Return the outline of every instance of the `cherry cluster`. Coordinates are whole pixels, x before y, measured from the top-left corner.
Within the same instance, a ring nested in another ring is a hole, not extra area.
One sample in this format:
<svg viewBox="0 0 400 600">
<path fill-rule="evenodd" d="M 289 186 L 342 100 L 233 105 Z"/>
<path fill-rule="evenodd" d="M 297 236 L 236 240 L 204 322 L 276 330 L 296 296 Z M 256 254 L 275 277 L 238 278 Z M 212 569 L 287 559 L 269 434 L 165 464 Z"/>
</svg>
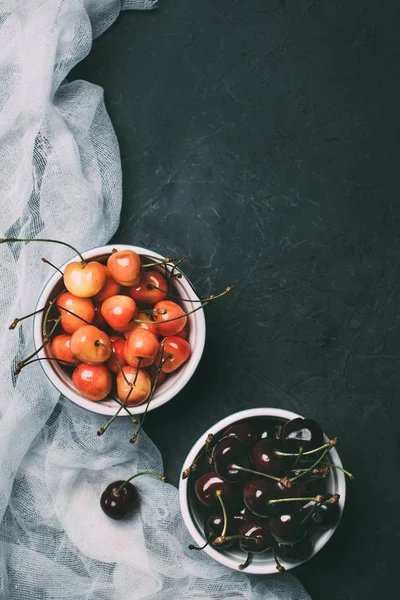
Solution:
<svg viewBox="0 0 400 600">
<path fill-rule="evenodd" d="M 237 546 L 247 553 L 247 559 L 237 568 L 244 569 L 250 563 L 252 555 L 272 551 L 279 571 L 285 570 L 279 560 L 289 564 L 306 560 L 312 555 L 315 535 L 336 525 L 340 516 L 339 495 L 327 493 L 327 482 L 331 469 L 342 469 L 351 479 L 353 475 L 329 461 L 328 453 L 337 442 L 336 438 L 325 443 L 321 427 L 312 419 L 296 418 L 286 422 L 263 418 L 255 418 L 233 424 L 215 436 L 210 434 L 195 461 L 183 473 L 183 478 L 190 478 L 192 500 L 204 521 L 205 545 L 199 548 L 191 544 L 190 549 L 204 549 L 208 544 L 219 551 Z"/>
</svg>

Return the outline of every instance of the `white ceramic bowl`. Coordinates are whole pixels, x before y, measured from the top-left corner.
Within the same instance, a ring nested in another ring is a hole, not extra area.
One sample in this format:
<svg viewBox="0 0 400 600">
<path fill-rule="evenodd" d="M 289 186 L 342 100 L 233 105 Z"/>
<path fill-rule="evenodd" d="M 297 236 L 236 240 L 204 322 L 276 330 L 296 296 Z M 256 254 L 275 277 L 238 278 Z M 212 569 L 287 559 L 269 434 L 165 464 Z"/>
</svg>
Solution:
<svg viewBox="0 0 400 600">
<path fill-rule="evenodd" d="M 231 415 L 216 423 L 199 438 L 189 453 L 183 465 L 179 487 L 179 492 L 181 512 L 186 526 L 196 545 L 203 546 L 205 542 L 203 527 L 204 516 L 201 515 L 194 501 L 194 493 L 193 486 L 190 482 L 191 478 L 182 479 L 182 472 L 191 465 L 203 446 L 208 433 L 216 434 L 228 426 L 238 421 L 247 420 L 259 417 L 269 417 L 286 420 L 302 416 L 295 413 L 281 409 L 271 408 L 256 408 L 241 411 Z M 246 557 L 245 553 L 238 550 L 217 550 L 209 545 L 203 550 L 212 558 L 223 565 L 238 571 L 238 565 L 244 561 Z M 275 560 L 269 551 L 264 554 L 253 555 L 251 563 L 243 573 L 263 575 L 277 573 Z M 331 473 L 327 481 L 327 492 L 334 494 L 340 494 L 339 506 L 341 516 L 344 508 L 346 493 L 345 475 L 339 470 L 331 469 Z M 310 558 L 323 548 L 335 531 L 337 526 L 315 537 L 313 554 Z M 335 448 L 332 448 L 327 456 L 332 463 L 342 466 L 339 456 Z M 286 570 L 296 567 L 302 562 L 289 564 L 281 561 Z M 328 441 L 326 435 L 324 440 Z"/>
<path fill-rule="evenodd" d="M 205 341 L 205 322 L 204 311 L 201 309 L 188 316 L 189 330 L 188 341 L 191 347 L 191 355 L 187 362 L 175 373 L 170 374 L 165 381 L 156 391 L 149 405 L 149 410 L 153 410 L 166 403 L 179 393 L 193 375 L 199 363 L 203 352 Z M 47 376 L 60 393 L 76 404 L 93 412 L 106 415 L 113 415 L 118 407 L 117 403 L 109 398 L 99 402 L 88 400 L 79 393 L 72 382 L 71 376 L 55 361 L 42 360 L 40 363 Z M 92 259 L 101 260 L 109 256 L 113 248 L 119 250 L 130 249 L 139 254 L 143 254 L 161 259 L 165 258 L 149 249 L 128 245 L 110 245 L 92 249 L 82 253 L 83 257 L 87 260 Z M 187 279 L 183 277 L 174 279 L 174 286 L 179 296 L 190 299 L 190 302 L 182 302 L 187 311 L 197 308 L 199 299 Z M 56 271 L 45 286 L 38 300 L 37 309 L 45 306 L 62 288 L 62 282 L 61 275 Z M 42 332 L 43 313 L 35 315 L 34 324 L 34 342 L 36 350 L 43 343 Z M 134 414 L 140 414 L 144 412 L 146 404 L 135 407 L 130 407 L 130 412 Z M 38 358 L 46 358 L 48 350 L 43 349 L 38 353 Z M 67 264 L 76 260 L 76 256 L 59 268 L 63 273 Z M 119 416 L 126 415 L 125 411 L 120 411 Z"/>
</svg>

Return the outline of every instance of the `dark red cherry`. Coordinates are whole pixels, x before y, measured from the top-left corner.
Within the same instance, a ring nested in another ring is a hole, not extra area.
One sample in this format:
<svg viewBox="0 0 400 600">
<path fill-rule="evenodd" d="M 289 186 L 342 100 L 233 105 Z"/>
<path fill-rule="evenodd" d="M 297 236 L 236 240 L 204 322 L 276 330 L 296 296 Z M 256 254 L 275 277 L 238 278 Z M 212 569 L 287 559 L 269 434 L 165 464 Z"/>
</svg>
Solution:
<svg viewBox="0 0 400 600">
<path fill-rule="evenodd" d="M 331 503 L 329 502 L 323 502 L 318 504 L 311 501 L 302 507 L 304 518 L 311 513 L 306 522 L 307 526 L 322 530 L 330 529 L 336 525 L 340 518 L 340 510 L 338 502 Z M 312 511 L 312 506 L 314 504 L 315 508 Z M 327 497 L 332 498 L 330 494 Z"/>
<path fill-rule="evenodd" d="M 197 497 L 204 505 L 211 506 L 215 506 L 220 505 L 216 492 L 221 489 L 223 495 L 223 499 L 226 504 L 234 503 L 236 496 L 236 492 L 233 486 L 228 482 L 219 477 L 215 471 L 206 473 L 196 480 L 194 488 Z"/>
<path fill-rule="evenodd" d="M 285 486 L 281 481 L 273 482 L 273 486 L 270 498 L 301 498 L 305 496 L 305 487 L 301 479 L 293 482 L 290 487 Z M 300 501 L 297 505 L 291 504 L 290 508 L 288 503 L 283 502 L 270 505 L 270 514 L 284 513 L 289 510 L 297 508 L 300 509 L 302 505 Z"/>
<path fill-rule="evenodd" d="M 288 510 L 281 514 L 277 514 L 272 517 L 270 521 L 270 529 L 273 539 L 281 544 L 294 544 L 302 540 L 306 534 L 306 526 L 302 522 L 302 514 L 299 510 L 293 509 L 295 510 Z"/>
<path fill-rule="evenodd" d="M 274 494 L 274 481 L 263 478 L 250 480 L 245 483 L 243 490 L 243 500 L 246 507 L 252 513 L 260 517 L 268 517 L 272 512 L 271 507 L 268 503 L 268 500 L 278 496 Z"/>
<path fill-rule="evenodd" d="M 235 483 L 243 479 L 248 476 L 246 472 L 236 469 L 231 465 L 237 465 L 246 468 L 251 468 L 251 463 L 246 446 L 236 435 L 231 435 L 220 439 L 212 450 L 212 458 L 215 471 L 224 480 Z"/>
<path fill-rule="evenodd" d="M 204 531 L 206 539 L 211 545 L 217 548 L 223 548 L 225 549 L 232 546 L 236 540 L 228 540 L 222 543 L 223 544 L 214 545 L 213 541 L 222 534 L 224 525 L 224 520 L 222 514 L 213 514 L 206 519 L 204 526 Z M 232 531 L 227 531 L 227 535 L 231 535 L 233 533 L 237 533 Z"/>
<path fill-rule="evenodd" d="M 304 537 L 303 539 L 295 544 L 277 544 L 276 553 L 279 559 L 290 564 L 304 561 L 311 557 L 313 550 L 313 543 L 310 537 Z"/>
<path fill-rule="evenodd" d="M 308 451 L 322 446 L 324 442 L 323 436 L 323 432 L 319 424 L 315 421 L 311 419 L 304 419 L 299 417 L 287 422 L 283 427 L 281 434 L 281 439 L 286 452 L 295 453 L 299 452 L 300 448 L 303 448 L 303 451 Z"/>
<path fill-rule="evenodd" d="M 282 426 L 275 422 L 270 419 L 259 419 L 255 428 L 256 438 L 259 439 L 265 439 L 274 440 L 279 438 L 279 434 Z"/>
<path fill-rule="evenodd" d="M 124 486 L 124 481 L 123 480 L 110 483 L 103 492 L 101 496 L 100 504 L 102 509 L 106 515 L 118 521 L 132 513 L 138 504 L 138 494 L 135 486 L 128 482 Z M 118 489 L 123 485 L 123 487 L 122 487 L 117 494 Z"/>
<path fill-rule="evenodd" d="M 287 468 L 288 463 L 286 458 L 276 456 L 274 451 L 277 447 L 276 442 L 268 439 L 263 439 L 253 444 L 251 451 L 251 456 L 254 466 L 254 470 L 274 476 L 279 476 L 283 474 Z"/>
<path fill-rule="evenodd" d="M 240 537 L 239 542 L 241 549 L 246 552 L 257 553 L 261 553 L 266 551 L 272 547 L 273 540 L 268 526 L 262 524 L 256 521 L 246 521 L 239 529 L 238 533 Z"/>
<path fill-rule="evenodd" d="M 243 422 L 239 422 L 232 425 L 226 428 L 223 432 L 223 437 L 231 436 L 235 436 L 239 438 L 246 446 L 250 446 L 254 440 L 254 432 L 252 427 L 249 423 Z"/>
</svg>

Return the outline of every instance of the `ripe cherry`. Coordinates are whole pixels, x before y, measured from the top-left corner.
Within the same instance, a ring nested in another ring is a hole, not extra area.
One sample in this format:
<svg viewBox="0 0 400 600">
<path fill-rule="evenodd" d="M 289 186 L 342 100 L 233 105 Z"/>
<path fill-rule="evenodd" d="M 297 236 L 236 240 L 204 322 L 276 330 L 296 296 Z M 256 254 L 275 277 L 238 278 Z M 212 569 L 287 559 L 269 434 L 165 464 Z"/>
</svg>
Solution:
<svg viewBox="0 0 400 600">
<path fill-rule="evenodd" d="M 340 518 L 340 511 L 339 504 L 337 500 L 337 496 L 333 496 L 330 494 L 325 497 L 328 499 L 321 503 L 308 502 L 302 509 L 302 511 L 304 518 L 311 512 L 310 516 L 306 522 L 307 526 L 311 526 L 317 529 L 324 530 L 330 529 L 338 523 Z M 314 506 L 314 510 L 312 510 L 313 504 Z"/>
<path fill-rule="evenodd" d="M 161 370 L 165 373 L 170 373 L 177 370 L 181 365 L 187 361 L 191 353 L 191 349 L 189 343 L 185 340 L 177 336 L 174 336 L 165 338 L 164 347 L 164 355 L 166 358 Z"/>
<path fill-rule="evenodd" d="M 106 274 L 106 279 L 104 284 L 100 291 L 96 294 L 94 298 L 95 302 L 101 303 L 108 298 L 113 296 L 118 295 L 121 289 L 121 285 L 117 282 L 114 279 L 111 275 L 108 268 L 105 266 Z"/>
<path fill-rule="evenodd" d="M 156 378 L 158 369 L 158 364 L 156 360 L 154 363 L 147 368 L 147 370 L 151 378 L 152 384 L 154 383 Z M 156 387 L 158 387 L 164 383 L 167 377 L 167 374 L 160 370 L 158 373 L 158 375 Z"/>
<path fill-rule="evenodd" d="M 109 359 L 111 355 L 110 345 L 111 346 L 110 339 L 108 335 L 93 325 L 84 325 L 75 331 L 71 338 L 71 350 L 74 356 L 83 362 L 92 365 L 97 365 L 103 363 Z"/>
<path fill-rule="evenodd" d="M 158 327 L 157 322 L 153 322 L 152 317 L 147 314 L 143 312 L 139 312 L 135 318 L 139 321 L 144 321 L 142 322 L 137 322 L 133 321 L 130 331 L 124 332 L 124 336 L 127 340 L 131 331 L 135 329 L 145 329 L 151 331 L 154 335 L 159 336 Z"/>
<path fill-rule="evenodd" d="M 141 273 L 141 264 L 139 255 L 135 252 L 131 250 L 122 250 L 111 254 L 107 262 L 107 266 L 112 277 L 119 283 L 124 286 L 133 286 L 139 284 Z"/>
<path fill-rule="evenodd" d="M 251 456 L 256 470 L 273 476 L 279 476 L 283 474 L 287 467 L 287 460 L 276 456 L 274 451 L 277 447 L 277 441 L 266 439 L 260 440 L 253 445 L 251 449 Z"/>
<path fill-rule="evenodd" d="M 303 451 L 308 451 L 322 446 L 324 442 L 322 429 L 317 422 L 311 419 L 304 419 L 299 417 L 289 421 L 283 426 L 280 439 L 282 440 L 284 448 L 286 452 L 295 453 L 299 452 L 301 447 Z"/>
<path fill-rule="evenodd" d="M 187 317 L 184 311 L 177 303 L 168 300 L 164 300 L 157 303 L 154 307 L 155 310 L 166 311 L 162 314 L 155 314 L 155 320 L 158 325 L 158 331 L 161 336 L 173 336 L 180 332 L 185 326 L 187 322 Z"/>
<path fill-rule="evenodd" d="M 233 503 L 236 499 L 236 491 L 232 484 L 220 478 L 214 470 L 206 473 L 196 480 L 194 488 L 197 497 L 202 504 L 213 507 L 219 505 L 219 500 L 216 492 L 221 490 L 224 501 L 226 505 Z"/>
<path fill-rule="evenodd" d="M 109 328 L 109 327 L 103 316 L 101 312 L 101 305 L 99 304 L 95 304 L 94 307 L 95 312 L 94 317 L 91 323 L 92 324 L 97 327 L 104 330 Z M 81 325 L 83 325 L 83 322 L 81 322 Z"/>
<path fill-rule="evenodd" d="M 270 529 L 273 539 L 281 544 L 294 544 L 302 540 L 306 534 L 306 527 L 304 523 L 302 523 L 302 513 L 296 509 L 288 510 L 281 514 L 275 514 L 270 521 Z"/>
<path fill-rule="evenodd" d="M 61 324 L 63 329 L 68 333 L 73 333 L 82 326 L 85 322 L 90 323 L 93 321 L 95 315 L 95 311 L 93 303 L 89 298 L 80 298 L 74 295 L 69 292 L 65 292 L 60 295 L 56 302 L 61 318 Z"/>
<path fill-rule="evenodd" d="M 239 438 L 246 446 L 250 446 L 254 440 L 254 432 L 252 427 L 249 423 L 243 422 L 239 422 L 229 426 L 222 432 L 222 437 L 231 436 L 235 436 Z"/>
<path fill-rule="evenodd" d="M 257 521 L 246 521 L 239 529 L 238 533 L 240 537 L 239 543 L 241 548 L 246 552 L 255 553 L 262 553 L 270 549 L 273 543 L 273 540 L 270 531 L 267 526 L 262 524 Z"/>
<path fill-rule="evenodd" d="M 151 331 L 140 328 L 132 330 L 127 339 L 124 354 L 125 359 L 128 364 L 134 367 L 138 366 L 145 367 L 151 365 L 155 359 L 160 346 L 157 338 Z"/>
<path fill-rule="evenodd" d="M 64 271 L 64 283 L 67 290 L 75 296 L 87 298 L 95 295 L 100 292 L 106 281 L 106 273 L 105 266 L 98 262 L 94 261 L 84 264 L 78 261 L 75 261 L 68 264 Z"/>
<path fill-rule="evenodd" d="M 137 312 L 136 302 L 128 296 L 120 295 L 116 295 L 106 299 L 102 304 L 101 309 L 102 315 L 106 321 L 115 331 L 124 332 L 132 329 L 132 325 L 131 321 Z"/>
<path fill-rule="evenodd" d="M 139 495 L 137 489 L 130 481 L 136 477 L 147 474 L 155 476 L 162 481 L 166 481 L 165 477 L 154 472 L 148 471 L 144 471 L 134 475 L 126 481 L 116 481 L 108 485 L 101 495 L 100 506 L 107 516 L 116 520 L 119 520 L 132 514 L 139 504 Z"/>
<path fill-rule="evenodd" d="M 67 334 L 61 334 L 56 336 L 52 339 L 51 346 L 51 350 L 52 354 L 55 358 L 61 362 L 65 361 L 69 363 L 79 364 L 80 361 L 72 354 L 71 349 L 71 335 Z"/>
<path fill-rule="evenodd" d="M 165 277 L 160 273 L 156 271 L 144 271 L 142 274 L 139 285 L 129 287 L 129 292 L 132 298 L 138 303 L 153 305 L 165 299 L 168 289 Z"/>
<path fill-rule="evenodd" d="M 114 373 L 117 373 L 121 370 L 119 365 L 124 366 L 127 364 L 125 360 L 124 353 L 126 343 L 125 339 L 115 335 L 110 337 L 110 346 L 114 352 L 111 356 L 106 363 L 107 368 Z"/>
<path fill-rule="evenodd" d="M 243 498 L 246 508 L 255 515 L 265 518 L 269 516 L 272 512 L 271 508 L 268 504 L 268 500 L 275 497 L 274 494 L 274 482 L 263 478 L 250 480 L 245 483 L 243 490 Z"/>
<path fill-rule="evenodd" d="M 224 525 L 224 519 L 222 514 L 213 514 L 206 519 L 204 525 L 204 531 L 206 539 L 211 545 L 219 549 L 222 548 L 226 549 L 234 544 L 234 540 L 228 540 L 221 544 L 215 545 L 214 543 L 216 538 L 218 538 L 223 533 Z"/>
<path fill-rule="evenodd" d="M 309 537 L 304 537 L 303 539 L 295 544 L 277 544 L 276 551 L 277 556 L 283 561 L 287 563 L 292 564 L 299 562 L 302 562 L 310 558 L 313 552 L 313 540 Z"/>
<path fill-rule="evenodd" d="M 112 378 L 110 373 L 104 365 L 91 365 L 82 363 L 77 366 L 72 375 L 72 379 L 73 383 L 80 393 L 87 398 L 94 401 L 100 401 L 107 397 L 110 392 L 112 384 Z"/>
<path fill-rule="evenodd" d="M 151 392 L 152 385 L 150 376 L 146 371 L 127 365 L 122 368 L 123 373 L 119 372 L 116 377 L 117 395 L 121 402 L 125 402 L 125 401 L 129 393 L 129 398 L 127 402 L 127 406 L 136 406 L 141 404 L 147 400 Z M 129 385 L 135 383 L 133 387 L 131 385 Z"/>
<path fill-rule="evenodd" d="M 183 329 L 176 334 L 174 335 L 181 337 L 186 340 L 188 339 L 190 331 L 188 322 L 187 322 Z"/>
<path fill-rule="evenodd" d="M 233 482 L 237 482 L 247 477 L 247 473 L 235 467 L 251 468 L 251 464 L 247 449 L 245 445 L 237 436 L 227 436 L 219 440 L 212 449 L 212 459 L 215 470 L 219 477 L 227 481 Z"/>
</svg>

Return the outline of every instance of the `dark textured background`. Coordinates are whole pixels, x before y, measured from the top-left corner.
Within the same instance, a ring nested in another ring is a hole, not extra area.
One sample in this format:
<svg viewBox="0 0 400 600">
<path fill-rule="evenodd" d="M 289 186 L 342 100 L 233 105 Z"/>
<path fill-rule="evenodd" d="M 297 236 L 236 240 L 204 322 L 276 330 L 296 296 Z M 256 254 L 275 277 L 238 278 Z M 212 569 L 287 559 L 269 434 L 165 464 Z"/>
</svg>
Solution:
<svg viewBox="0 0 400 600">
<path fill-rule="evenodd" d="M 339 435 L 342 460 L 357 476 L 350 486 L 344 518 L 332 541 L 316 558 L 294 571 L 315 600 L 332 600 L 388 598 L 394 579 L 399 539 L 399 473 L 400 295 L 397 268 L 400 254 L 399 157 L 399 2 L 288 0 L 162 0 L 159 10 L 149 13 L 127 13 L 95 44 L 89 56 L 72 74 L 104 86 L 107 105 L 120 142 L 124 179 L 124 202 L 120 227 L 114 241 L 145 245 L 166 255 L 189 255 L 186 271 L 204 295 L 236 282 L 237 291 L 207 310 L 208 335 L 204 357 L 196 375 L 180 396 L 148 417 L 147 431 L 163 452 L 167 472 L 176 483 L 182 462 L 192 444 L 214 421 L 244 407 L 265 406 L 284 407 L 318 419 L 329 435 Z"/>
</svg>

